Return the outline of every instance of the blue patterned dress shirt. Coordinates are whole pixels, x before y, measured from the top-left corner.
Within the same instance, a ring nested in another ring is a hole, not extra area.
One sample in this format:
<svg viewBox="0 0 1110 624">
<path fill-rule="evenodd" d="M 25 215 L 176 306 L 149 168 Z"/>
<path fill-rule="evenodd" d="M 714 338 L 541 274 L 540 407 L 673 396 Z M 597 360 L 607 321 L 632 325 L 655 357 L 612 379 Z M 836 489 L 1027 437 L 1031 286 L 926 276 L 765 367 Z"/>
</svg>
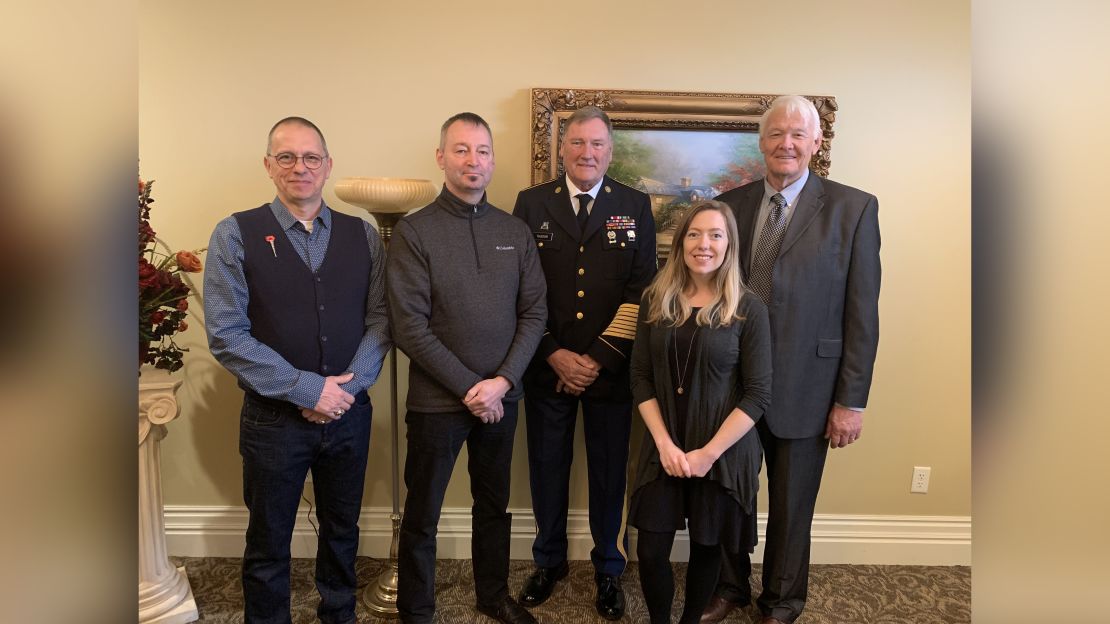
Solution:
<svg viewBox="0 0 1110 624">
<path fill-rule="evenodd" d="M 325 383 L 325 377 L 313 371 L 298 370 L 272 349 L 253 337 L 247 312 L 249 296 L 243 268 L 244 251 L 238 222 L 233 215 L 218 223 L 210 240 L 204 280 L 205 323 L 212 355 L 225 367 L 258 394 L 311 409 L 317 404 Z M 379 376 L 384 358 L 391 345 L 384 294 L 385 268 L 384 248 L 375 227 L 363 220 L 371 261 L 371 274 L 367 296 L 365 332 L 347 371 L 354 373 L 353 379 L 340 387 L 353 395 L 370 387 Z M 285 235 L 309 268 L 315 272 L 324 260 L 331 234 L 332 216 L 330 208 L 324 203 L 314 221 L 310 233 L 276 197 L 269 205 Z"/>
</svg>

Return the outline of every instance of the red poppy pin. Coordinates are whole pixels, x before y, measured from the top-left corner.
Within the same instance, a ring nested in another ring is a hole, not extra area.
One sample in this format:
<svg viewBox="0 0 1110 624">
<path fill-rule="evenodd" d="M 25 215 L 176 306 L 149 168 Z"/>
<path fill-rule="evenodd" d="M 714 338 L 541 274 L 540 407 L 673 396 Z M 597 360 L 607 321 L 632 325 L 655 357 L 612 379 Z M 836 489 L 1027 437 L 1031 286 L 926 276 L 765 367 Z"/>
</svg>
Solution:
<svg viewBox="0 0 1110 624">
<path fill-rule="evenodd" d="M 265 236 L 265 241 L 268 242 L 271 247 L 274 256 L 276 259 L 276 249 L 274 244 L 275 238 L 272 234 Z"/>
</svg>

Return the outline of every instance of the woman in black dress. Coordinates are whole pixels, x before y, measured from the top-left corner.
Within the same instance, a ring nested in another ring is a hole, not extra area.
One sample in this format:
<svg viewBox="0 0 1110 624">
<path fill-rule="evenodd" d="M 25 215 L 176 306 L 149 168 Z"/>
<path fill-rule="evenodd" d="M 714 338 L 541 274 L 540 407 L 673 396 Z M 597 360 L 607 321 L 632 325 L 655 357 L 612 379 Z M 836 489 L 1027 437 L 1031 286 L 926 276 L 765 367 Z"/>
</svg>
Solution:
<svg viewBox="0 0 1110 624">
<path fill-rule="evenodd" d="M 756 495 L 762 454 L 758 436 L 751 430 L 771 399 L 771 351 L 767 310 L 758 297 L 746 291 L 740 278 L 736 223 L 730 208 L 719 201 L 696 202 L 681 220 L 676 232 L 670 258 L 643 296 L 630 368 L 633 397 L 646 426 L 631 502 L 629 522 L 638 529 L 638 555 L 642 588 L 653 624 L 669 623 L 674 591 L 670 553 L 676 531 L 689 528 L 690 548 L 685 604 L 680 622 L 698 622 L 717 582 L 722 547 L 735 552 L 753 550 L 757 542 Z"/>
</svg>

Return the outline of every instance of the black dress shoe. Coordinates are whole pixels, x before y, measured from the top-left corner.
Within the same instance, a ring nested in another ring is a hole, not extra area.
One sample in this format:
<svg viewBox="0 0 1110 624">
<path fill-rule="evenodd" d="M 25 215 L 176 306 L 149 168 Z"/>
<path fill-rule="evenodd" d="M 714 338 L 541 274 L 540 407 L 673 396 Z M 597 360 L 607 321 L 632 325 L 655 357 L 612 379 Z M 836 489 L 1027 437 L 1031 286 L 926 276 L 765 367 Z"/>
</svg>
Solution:
<svg viewBox="0 0 1110 624">
<path fill-rule="evenodd" d="M 509 596 L 506 596 L 497 603 L 491 606 L 477 605 L 478 612 L 505 624 L 537 624 L 537 620 L 532 615 Z"/>
<path fill-rule="evenodd" d="M 597 597 L 594 605 L 599 615 L 608 620 L 620 620 L 623 616 L 625 609 L 624 593 L 621 587 L 619 577 L 607 575 L 596 575 L 597 587 Z"/>
<path fill-rule="evenodd" d="M 556 583 L 567 576 L 569 571 L 569 564 L 565 561 L 560 565 L 546 568 L 538 567 L 528 579 L 519 596 L 519 604 L 529 608 L 541 605 L 550 597 Z"/>
</svg>

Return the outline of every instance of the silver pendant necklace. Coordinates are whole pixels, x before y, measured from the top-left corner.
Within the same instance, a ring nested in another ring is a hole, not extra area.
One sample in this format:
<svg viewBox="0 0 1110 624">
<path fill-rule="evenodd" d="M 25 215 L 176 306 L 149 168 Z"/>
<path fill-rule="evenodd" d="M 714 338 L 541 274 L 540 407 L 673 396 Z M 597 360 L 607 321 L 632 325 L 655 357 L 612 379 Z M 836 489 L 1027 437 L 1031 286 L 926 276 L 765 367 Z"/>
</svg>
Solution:
<svg viewBox="0 0 1110 624">
<path fill-rule="evenodd" d="M 692 348 L 698 331 L 701 326 L 696 326 L 691 336 L 685 362 L 680 369 L 679 362 L 677 331 L 675 333 L 674 347 L 675 365 L 676 371 L 678 375 L 678 384 L 676 390 L 678 395 L 684 395 L 684 383 L 688 369 L 692 352 Z"/>
</svg>

